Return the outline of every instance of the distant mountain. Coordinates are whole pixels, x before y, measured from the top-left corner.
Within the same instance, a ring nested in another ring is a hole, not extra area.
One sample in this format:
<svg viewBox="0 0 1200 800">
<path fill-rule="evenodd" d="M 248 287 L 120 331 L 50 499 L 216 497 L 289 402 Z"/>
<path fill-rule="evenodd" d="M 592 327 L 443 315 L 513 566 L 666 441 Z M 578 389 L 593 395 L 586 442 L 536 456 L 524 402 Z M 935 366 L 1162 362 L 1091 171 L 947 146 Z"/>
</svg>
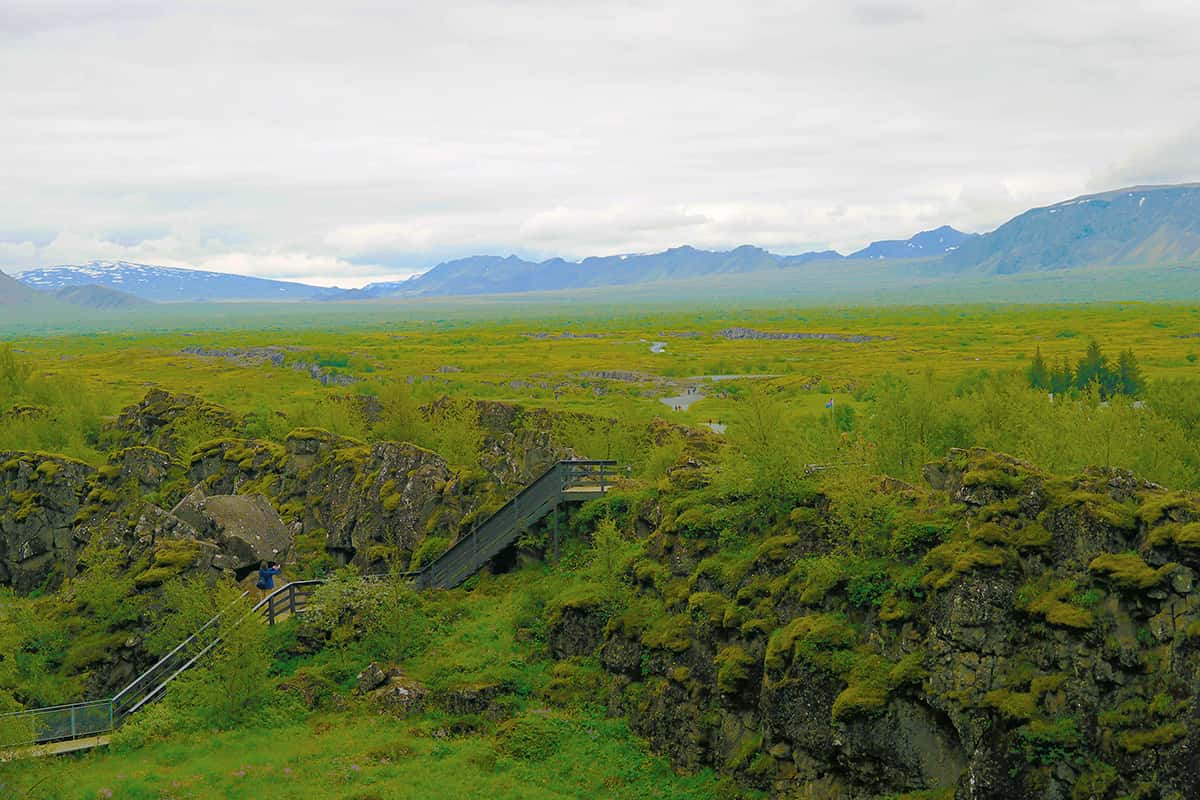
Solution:
<svg viewBox="0 0 1200 800">
<path fill-rule="evenodd" d="M 877 241 L 862 249 L 851 254 L 848 258 L 855 259 L 900 259 L 942 256 L 959 248 L 966 242 L 980 235 L 961 232 L 950 226 L 942 226 L 935 229 L 921 232 L 906 240 L 893 240 Z"/>
<path fill-rule="evenodd" d="M 325 292 L 317 299 L 338 300 L 408 296 L 471 295 L 560 290 L 664 281 L 707 276 L 785 269 L 820 260 L 840 260 L 844 257 L 832 250 L 791 256 L 776 255 L 758 247 L 745 245 L 729 251 L 710 251 L 684 246 L 652 254 L 629 254 L 588 258 L 575 262 L 557 258 L 536 262 L 513 256 L 474 256 L 441 263 L 426 272 L 403 281 L 375 283 L 358 290 Z"/>
<path fill-rule="evenodd" d="M 73 312 L 78 315 L 78 310 L 53 297 L 32 289 L 0 271 L 0 328 L 5 322 L 20 323 L 28 321 L 42 321 L 62 315 L 66 316 Z"/>
<path fill-rule="evenodd" d="M 969 271 L 997 274 L 1060 269 L 1085 266 L 1168 266 L 1200 263 L 1200 183 L 1163 186 L 1139 186 L 1085 196 L 1025 212 L 991 232 L 969 240 L 945 256 L 944 265 L 949 271 Z"/>
<path fill-rule="evenodd" d="M 94 261 L 84 265 L 31 269 L 17 274 L 23 284 L 52 293 L 72 287 L 90 287 L 86 291 L 69 293 L 69 300 L 96 308 L 119 307 L 121 298 L 102 293 L 106 288 L 151 301 L 269 301 L 336 300 L 500 294 L 596 288 L 788 270 L 816 263 L 820 269 L 802 270 L 794 279 L 818 283 L 833 280 L 853 262 L 899 262 L 923 275 L 970 273 L 986 275 L 1089 267 L 1161 267 L 1200 265 L 1200 184 L 1142 186 L 1090 195 L 1025 212 L 987 234 L 968 234 L 947 226 L 921 232 L 908 239 L 878 241 L 847 256 L 829 250 L 782 256 L 748 244 L 723 252 L 682 246 L 655 253 L 624 254 L 567 261 L 559 257 L 537 262 L 514 256 L 478 255 L 444 262 L 406 280 L 374 283 L 360 289 L 346 290 L 205 271 L 116 261 Z"/>
<path fill-rule="evenodd" d="M 122 261 L 93 261 L 83 265 L 68 265 L 25 270 L 16 276 L 24 284 L 40 290 L 54 292 L 64 288 L 92 285 L 118 290 L 142 299 L 156 302 L 247 301 L 290 301 L 311 299 L 327 289 L 298 283 L 174 267 L 166 267 Z"/>
<path fill-rule="evenodd" d="M 74 305 L 103 310 L 120 310 L 150 305 L 149 301 L 129 293 L 99 285 L 89 284 L 76 286 L 64 286 L 53 293 L 55 298 Z"/>
</svg>

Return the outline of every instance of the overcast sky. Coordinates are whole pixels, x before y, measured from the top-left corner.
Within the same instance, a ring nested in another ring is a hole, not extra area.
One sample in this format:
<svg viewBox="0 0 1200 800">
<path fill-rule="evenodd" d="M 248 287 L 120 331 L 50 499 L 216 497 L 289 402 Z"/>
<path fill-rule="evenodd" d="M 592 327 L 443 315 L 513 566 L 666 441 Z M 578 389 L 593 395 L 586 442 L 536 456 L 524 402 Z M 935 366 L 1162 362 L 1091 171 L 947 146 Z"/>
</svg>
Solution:
<svg viewBox="0 0 1200 800">
<path fill-rule="evenodd" d="M 163 0 L 0 0 L 0 270 L 118 258 L 349 286 L 422 270 L 445 258 L 481 253 L 568 257 L 657 250 L 683 243 L 721 249 L 751 242 L 783 254 L 830 247 L 845 251 L 943 224 L 984 232 L 1029 207 L 1131 183 L 1200 180 L 1200 4 L 1186 0 L 1036 0 L 645 2 L 555 0 L 487 2 L 232 2 L 174 3 Z"/>
</svg>

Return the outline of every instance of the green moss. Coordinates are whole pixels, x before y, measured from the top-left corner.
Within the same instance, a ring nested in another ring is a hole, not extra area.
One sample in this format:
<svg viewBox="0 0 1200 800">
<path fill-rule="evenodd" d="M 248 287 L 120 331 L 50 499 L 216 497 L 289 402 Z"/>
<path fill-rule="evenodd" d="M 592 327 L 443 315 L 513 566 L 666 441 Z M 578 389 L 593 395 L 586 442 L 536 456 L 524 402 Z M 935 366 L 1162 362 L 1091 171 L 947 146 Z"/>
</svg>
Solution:
<svg viewBox="0 0 1200 800">
<path fill-rule="evenodd" d="M 718 593 L 708 592 L 698 592 L 691 595 L 688 599 L 688 610 L 692 619 L 699 623 L 719 626 L 723 623 L 729 603 L 725 596 Z"/>
<path fill-rule="evenodd" d="M 57 475 L 61 472 L 62 466 L 60 463 L 53 461 L 43 461 L 37 468 L 38 475 L 46 482 L 52 482 Z"/>
<path fill-rule="evenodd" d="M 797 657 L 820 662 L 812 657 L 820 652 L 850 647 L 856 640 L 856 634 L 842 616 L 829 614 L 811 614 L 795 618 L 784 627 L 777 630 L 769 639 L 764 662 L 769 669 L 782 670 Z"/>
<path fill-rule="evenodd" d="M 1092 765 L 1090 769 L 1079 777 L 1072 791 L 1072 800 L 1093 800 L 1108 797 L 1111 790 L 1117 783 L 1119 778 L 1116 768 L 1104 763 L 1097 763 Z"/>
<path fill-rule="evenodd" d="M 108 481 L 112 481 L 120 477 L 123 468 L 117 464 L 106 464 L 99 467 L 97 471 L 98 476 L 103 480 Z"/>
<path fill-rule="evenodd" d="M 520 760 L 538 762 L 549 758 L 557 749 L 564 730 L 563 721 L 549 715 L 529 713 L 507 720 L 499 725 L 495 734 L 497 750 L 510 757 Z"/>
<path fill-rule="evenodd" d="M 842 564 L 831 558 L 824 558 L 809 562 L 806 578 L 799 598 L 801 602 L 807 605 L 816 605 L 822 602 L 828 593 L 848 578 Z"/>
<path fill-rule="evenodd" d="M 1117 742 L 1126 753 L 1133 754 L 1139 753 L 1148 748 L 1155 748 L 1171 744 L 1184 736 L 1187 731 L 1186 724 L 1179 722 L 1171 722 L 1153 729 L 1126 731 L 1118 735 Z"/>
<path fill-rule="evenodd" d="M 979 569 L 1003 567 L 1008 561 L 1004 550 L 967 539 L 959 539 L 948 542 L 933 549 L 923 559 L 922 564 L 929 572 L 920 580 L 923 585 L 938 589 L 947 587 L 960 577 L 972 571 Z"/>
<path fill-rule="evenodd" d="M 605 617 L 609 616 L 607 610 L 611 604 L 608 596 L 603 588 L 593 583 L 584 583 L 580 582 L 573 585 L 547 603 L 546 610 L 547 623 L 554 626 L 560 622 L 564 611 L 572 610 L 590 613 L 603 610 Z"/>
<path fill-rule="evenodd" d="M 1107 495 L 1085 490 L 1072 491 L 1060 500 L 1062 505 L 1079 507 L 1086 515 L 1111 527 L 1123 530 L 1135 530 L 1137 526 L 1137 516 L 1131 503 L 1118 503 Z"/>
<path fill-rule="evenodd" d="M 832 717 L 836 720 L 841 720 L 857 714 L 870 714 L 880 711 L 886 706 L 888 699 L 888 691 L 883 687 L 860 684 L 850 684 L 835 699 L 832 709 Z"/>
<path fill-rule="evenodd" d="M 1147 526 L 1153 526 L 1165 518 L 1173 511 L 1183 511 L 1190 517 L 1200 516 L 1200 509 L 1191 497 L 1181 492 L 1165 492 L 1150 495 L 1143 499 L 1141 506 L 1136 511 L 1137 519 Z"/>
<path fill-rule="evenodd" d="M 652 621 L 646 628 L 641 637 L 642 644 L 649 648 L 677 652 L 686 651 L 690 646 L 690 626 L 688 618 L 682 615 L 667 615 Z"/>
<path fill-rule="evenodd" d="M 1133 553 L 1105 554 L 1094 558 L 1088 566 L 1089 572 L 1104 579 L 1112 585 L 1122 589 L 1133 590 L 1145 590 L 1161 584 L 1177 565 L 1170 563 L 1156 570 L 1149 567 L 1141 557 Z"/>
<path fill-rule="evenodd" d="M 1158 526 L 1151 531 L 1147 540 L 1151 546 L 1158 547 L 1172 544 L 1182 548 L 1191 549 L 1200 549 L 1200 522 L 1192 522 L 1190 523 L 1169 523 Z"/>
<path fill-rule="evenodd" d="M 197 542 L 186 540 L 165 540 L 155 548 L 150 567 L 135 577 L 135 584 L 139 589 L 160 584 L 171 578 L 176 576 L 195 563 L 203 548 Z"/>
<path fill-rule="evenodd" d="M 998 711 L 1006 718 L 1014 720 L 1029 720 L 1034 718 L 1038 711 L 1038 697 L 1031 692 L 1017 692 L 1006 689 L 996 689 L 986 693 L 983 698 L 983 705 Z"/>
<path fill-rule="evenodd" d="M 1074 581 L 1065 581 L 1038 595 L 1026 604 L 1018 603 L 1018 607 L 1031 614 L 1043 617 L 1050 625 L 1081 630 L 1090 629 L 1094 624 L 1094 616 L 1090 611 L 1067 602 L 1067 598 L 1072 597 L 1076 588 Z M 1018 591 L 1019 596 L 1033 590 L 1024 590 Z"/>
<path fill-rule="evenodd" d="M 755 561 L 759 563 L 774 562 L 782 562 L 793 556 L 795 548 L 801 541 L 800 537 L 793 535 L 781 535 L 767 538 L 760 545 L 755 556 Z"/>
<path fill-rule="evenodd" d="M 449 537 L 437 536 L 428 536 L 415 551 L 409 568 L 416 571 L 431 563 L 447 551 L 450 545 Z"/>
<path fill-rule="evenodd" d="M 719 692 L 723 694 L 734 694 L 738 692 L 744 687 L 750 676 L 750 671 L 754 664 L 754 660 L 740 645 L 729 645 L 721 650 L 714 659 L 714 664 L 717 668 L 717 687 Z"/>
</svg>

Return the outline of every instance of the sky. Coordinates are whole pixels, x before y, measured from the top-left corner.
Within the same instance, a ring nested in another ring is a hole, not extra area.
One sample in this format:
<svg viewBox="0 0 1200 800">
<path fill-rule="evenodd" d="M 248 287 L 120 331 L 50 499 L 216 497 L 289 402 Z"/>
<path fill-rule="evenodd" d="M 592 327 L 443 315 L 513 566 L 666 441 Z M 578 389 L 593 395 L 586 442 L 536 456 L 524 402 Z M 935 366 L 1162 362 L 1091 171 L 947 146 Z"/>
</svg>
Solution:
<svg viewBox="0 0 1200 800">
<path fill-rule="evenodd" d="M 0 270 L 12 273 L 29 267 L 120 259 L 346 286 L 410 275 L 446 259 L 479 253 L 567 258 L 658 250 L 683 244 L 722 249 L 752 243 L 783 254 L 831 248 L 846 251 L 944 224 L 985 232 L 1027 208 L 1128 184 L 1200 181 L 1200 5 L 1191 1 L 895 0 L 688 2 L 539 0 L 400 2 L 65 0 L 0 0 Z"/>
</svg>

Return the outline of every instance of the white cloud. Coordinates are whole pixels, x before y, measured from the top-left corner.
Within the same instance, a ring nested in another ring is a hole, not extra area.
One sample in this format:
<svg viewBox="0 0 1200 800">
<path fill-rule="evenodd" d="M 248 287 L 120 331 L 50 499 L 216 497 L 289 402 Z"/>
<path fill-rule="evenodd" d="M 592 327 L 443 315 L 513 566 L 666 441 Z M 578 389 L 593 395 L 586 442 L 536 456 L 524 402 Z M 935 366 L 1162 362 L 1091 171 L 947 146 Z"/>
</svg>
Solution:
<svg viewBox="0 0 1200 800">
<path fill-rule="evenodd" d="M 993 227 L 1024 208 L 1123 183 L 1196 179 L 1200 91 L 1199 5 L 1157 0 L 1134 7 L 1111 0 L 994 3 L 941 0 L 861 0 L 848 4 L 764 0 L 753 4 L 674 0 L 605 3 L 480 0 L 392 4 L 355 0 L 333 5 L 225 0 L 190 5 L 104 0 L 9 0 L 0 9 L 0 154 L 0 269 L 108 258 L 205 265 L 289 278 L 308 276 L 345 285 L 477 252 L 574 257 L 690 244 L 713 247 L 752 243 L 787 252 L 832 246 L 845 250 L 945 223 L 976 230 Z"/>
</svg>

